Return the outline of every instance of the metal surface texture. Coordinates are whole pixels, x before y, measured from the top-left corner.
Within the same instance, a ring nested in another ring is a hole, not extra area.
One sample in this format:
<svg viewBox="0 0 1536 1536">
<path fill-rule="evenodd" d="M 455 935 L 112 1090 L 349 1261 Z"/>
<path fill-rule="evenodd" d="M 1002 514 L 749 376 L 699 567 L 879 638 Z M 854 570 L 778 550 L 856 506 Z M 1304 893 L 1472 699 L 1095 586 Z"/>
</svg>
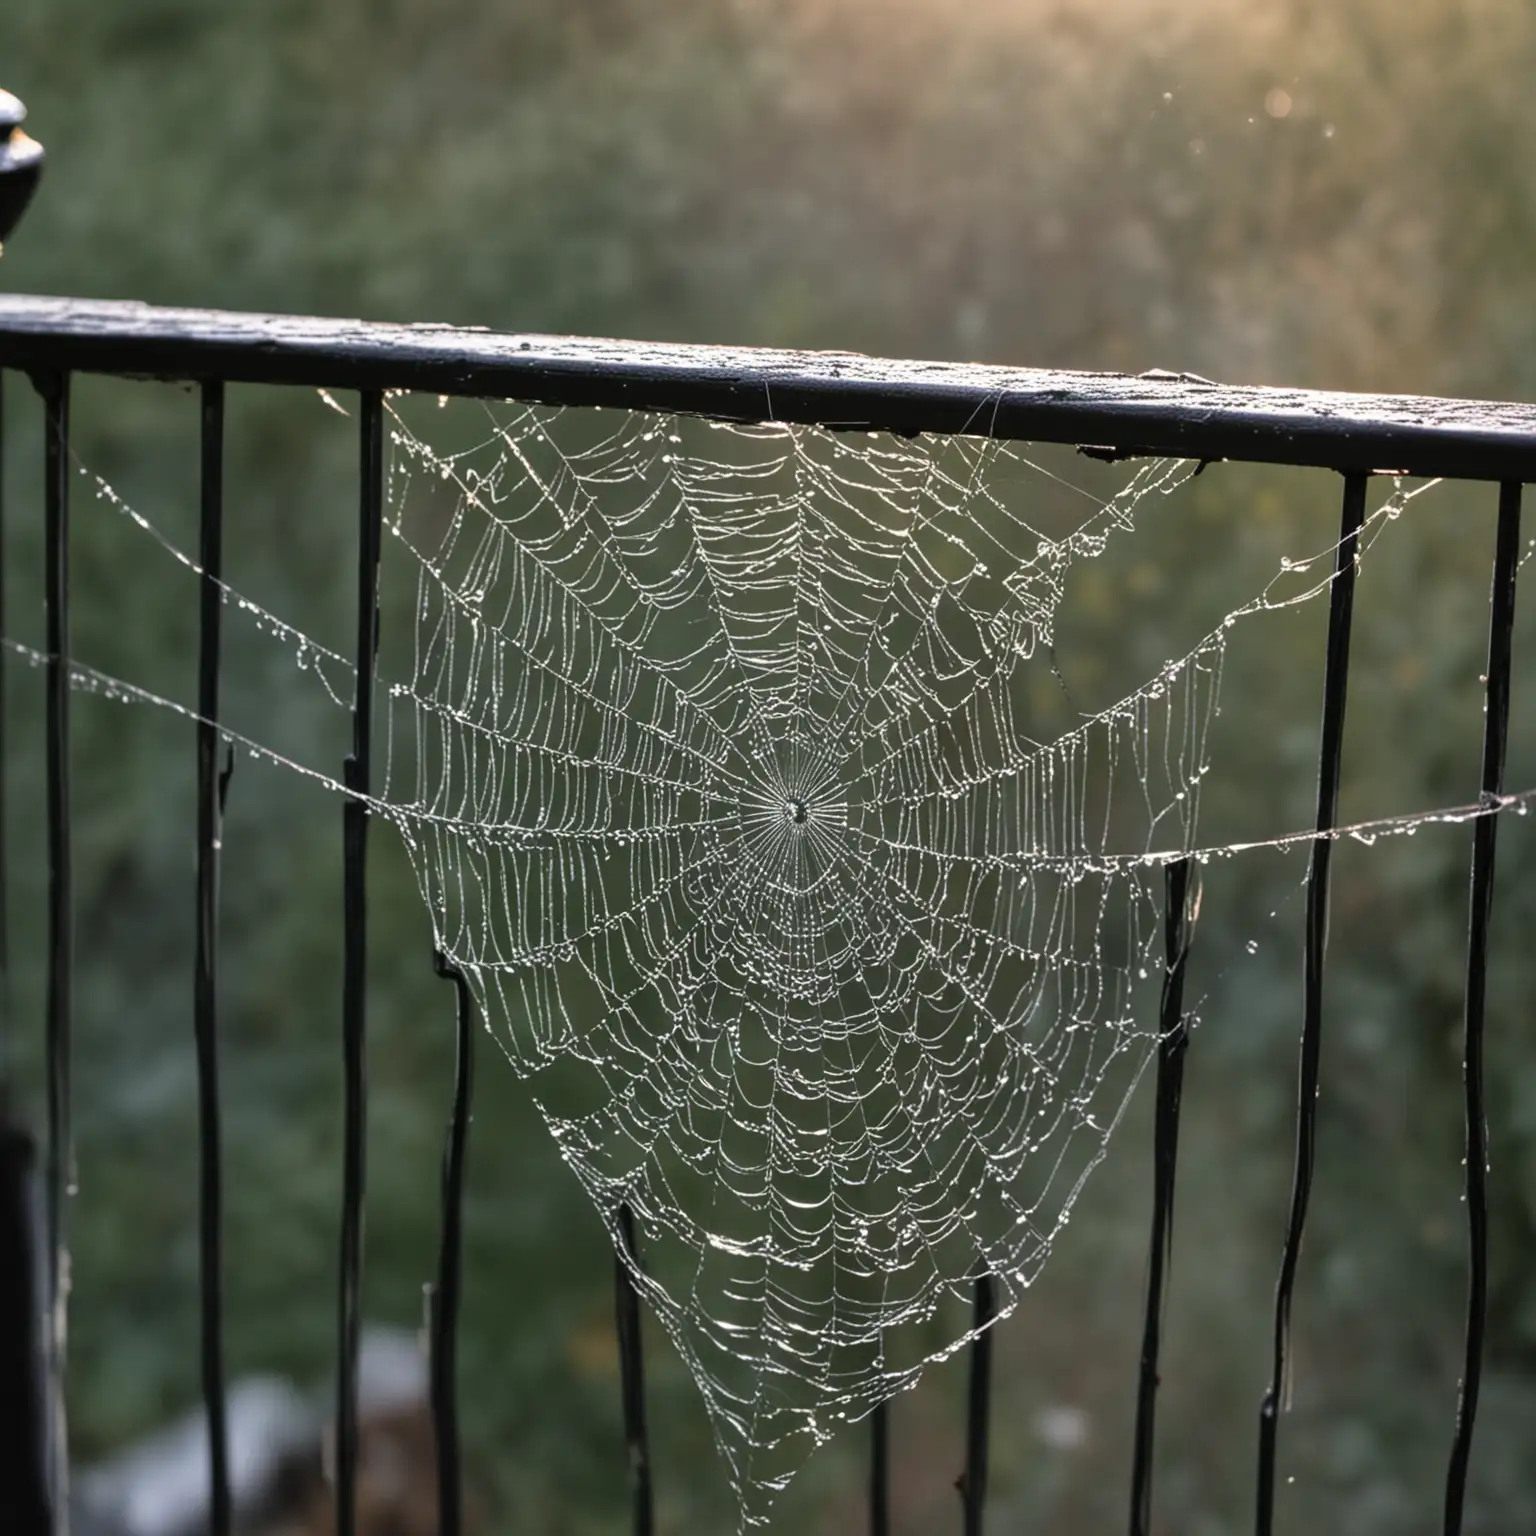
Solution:
<svg viewBox="0 0 1536 1536">
<path fill-rule="evenodd" d="M 879 359 L 859 355 L 507 334 L 426 324 L 409 325 L 152 307 L 141 303 L 0 295 L 0 367 L 45 367 L 174 380 L 207 379 L 376 390 L 389 389 L 686 413 L 731 420 L 770 420 L 902 433 L 957 433 L 1098 447 L 1121 455 L 1146 454 L 1510 481 L 1536 481 L 1536 405 L 1229 385 L 1157 370 L 1138 376 Z"/>
</svg>

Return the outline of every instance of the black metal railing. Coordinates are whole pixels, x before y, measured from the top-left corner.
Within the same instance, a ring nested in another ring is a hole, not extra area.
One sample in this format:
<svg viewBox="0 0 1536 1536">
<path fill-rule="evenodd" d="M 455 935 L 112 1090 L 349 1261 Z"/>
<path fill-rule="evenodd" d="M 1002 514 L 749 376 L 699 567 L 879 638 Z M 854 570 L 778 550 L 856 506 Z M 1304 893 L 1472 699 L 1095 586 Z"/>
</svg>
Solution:
<svg viewBox="0 0 1536 1536">
<path fill-rule="evenodd" d="M 85 373 L 197 382 L 202 387 L 201 604 L 197 746 L 197 949 L 193 991 L 201 1147 L 202 1379 L 210 1437 L 211 1532 L 225 1536 L 232 1526 L 224 1406 L 217 988 L 219 827 L 230 768 L 218 761 L 224 389 L 230 382 L 356 390 L 361 397 L 354 743 L 345 764 L 344 1007 L 345 1124 L 338 1336 L 336 1512 L 342 1536 L 354 1531 L 359 1283 L 366 1118 L 366 862 L 384 459 L 382 391 L 402 390 L 917 433 L 959 433 L 1076 445 L 1104 459 L 1151 454 L 1327 468 L 1343 475 L 1342 516 L 1328 627 L 1315 839 L 1306 887 L 1304 1000 L 1293 1189 L 1275 1302 L 1271 1377 L 1260 1411 L 1256 1530 L 1271 1530 L 1278 1431 L 1288 1367 L 1291 1305 L 1313 1178 L 1330 874 L 1342 756 L 1356 549 L 1372 473 L 1447 476 L 1499 484 L 1481 793 L 1489 806 L 1502 791 L 1522 483 L 1536 479 L 1536 407 L 1232 387 L 1185 375 L 1120 376 L 877 361 L 862 357 L 552 338 L 28 297 L 0 297 L 0 369 L 29 375 L 43 397 L 48 908 L 47 1124 L 39 1295 L 28 1205 L 28 1143 L 0 1112 L 0 1407 L 17 1435 L 0 1434 L 5 1529 L 27 1536 L 61 1530 L 65 1477 L 58 1330 L 69 1157 L 72 946 L 68 473 L 71 375 Z M 1172 1235 L 1183 1068 L 1190 1042 L 1182 994 L 1194 923 L 1190 866 L 1182 861 L 1165 871 L 1166 964 L 1157 1073 L 1149 1275 L 1137 1394 L 1129 1530 L 1150 1532 L 1161 1324 Z M 1498 816 L 1475 819 L 1465 1011 L 1466 1193 L 1470 1266 L 1465 1355 L 1445 1497 L 1444 1530 L 1460 1532 L 1485 1333 L 1488 1203 L 1483 1088 L 1483 1022 Z M 438 1447 L 440 1531 L 456 1536 L 462 1523 L 455 1362 L 473 1047 L 472 1001 L 463 977 L 439 954 L 438 972 L 456 985 L 458 1062 L 443 1166 L 441 1248 L 431 1303 L 430 1400 Z M 623 1210 L 616 1293 L 627 1463 L 635 1532 L 648 1536 L 653 1523 L 634 1225 Z M 980 1536 L 985 1516 L 996 1277 L 976 1279 L 965 1468 L 957 1481 L 966 1536 Z M 869 1530 L 889 1530 L 889 1409 L 871 1416 Z"/>
</svg>

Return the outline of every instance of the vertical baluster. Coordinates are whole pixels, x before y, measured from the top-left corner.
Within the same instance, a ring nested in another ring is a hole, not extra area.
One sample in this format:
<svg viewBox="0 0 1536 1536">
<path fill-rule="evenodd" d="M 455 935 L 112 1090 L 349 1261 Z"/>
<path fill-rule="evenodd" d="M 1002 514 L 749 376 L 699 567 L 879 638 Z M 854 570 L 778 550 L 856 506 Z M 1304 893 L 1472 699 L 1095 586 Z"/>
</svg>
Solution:
<svg viewBox="0 0 1536 1536">
<path fill-rule="evenodd" d="M 456 989 L 456 1060 L 454 1093 L 442 1167 L 442 1223 L 438 1271 L 431 1304 L 431 1395 L 438 1482 L 438 1536 L 459 1536 L 462 1518 L 462 1478 L 457 1411 L 457 1336 L 461 1291 L 462 1218 L 473 1085 L 473 1003 L 464 974 L 439 950 L 433 960 L 438 975 L 453 982 Z"/>
<path fill-rule="evenodd" d="M 345 764 L 344 849 L 344 917 L 343 1052 L 344 1066 L 343 1199 L 341 1223 L 336 1434 L 336 1509 L 338 1536 L 354 1536 L 356 1510 L 357 1386 L 366 1137 L 366 841 L 371 773 L 372 711 L 378 632 L 378 576 L 383 504 L 383 436 L 381 392 L 368 390 L 360 396 L 360 514 L 355 694 L 353 706 L 353 749 Z"/>
<path fill-rule="evenodd" d="M 0 653 L 0 1422 L 8 1426 L 0 1438 L 0 1526 L 21 1536 L 49 1536 L 53 1529 L 49 1488 L 48 1394 L 45 1383 L 41 1322 L 41 1246 L 36 1197 L 35 1149 L 31 1138 L 12 1122 L 12 1052 L 8 934 L 8 853 L 5 837 L 8 803 L 5 769 L 9 750 L 5 693 L 6 657 Z M 5 635 L 5 505 L 4 373 L 0 371 L 0 635 Z"/>
<path fill-rule="evenodd" d="M 9 750 L 7 681 L 8 656 L 0 653 L 0 1096 L 5 1093 L 12 1062 L 8 904 L 8 756 Z M 0 368 L 0 637 L 7 636 L 5 529 L 5 419 L 4 370 Z"/>
<path fill-rule="evenodd" d="M 957 1485 L 962 1499 L 964 1536 L 982 1536 L 984 1511 L 988 1480 L 990 1393 L 993 1340 L 992 1324 L 996 1316 L 996 1280 L 991 1274 L 982 1274 L 975 1283 L 973 1317 L 974 1339 L 971 1346 L 966 1439 L 967 1448 L 965 1469 Z"/>
<path fill-rule="evenodd" d="M 45 404 L 45 600 L 48 911 L 48 960 L 46 1054 L 48 1140 L 45 1182 L 47 1365 L 50 1394 L 50 1479 L 55 1519 L 64 1522 L 67 1505 L 68 1470 L 64 1399 L 67 1299 L 67 1205 L 72 1185 L 71 1066 L 73 925 L 70 794 L 69 519 L 69 375 L 51 373 L 36 379 Z"/>
<path fill-rule="evenodd" d="M 653 1529 L 653 1495 L 646 1415 L 641 1318 L 638 1294 L 631 1265 L 638 1270 L 640 1264 L 632 1211 L 626 1203 L 618 1209 L 618 1235 L 623 1251 L 615 1258 L 616 1316 L 620 1360 L 624 1423 L 632 1501 L 632 1528 L 635 1536 L 651 1536 Z"/>
<path fill-rule="evenodd" d="M 1489 925 L 1491 920 L 1498 816 L 1490 813 L 1478 818 L 1474 829 L 1464 1027 L 1464 1077 L 1469 1268 L 1464 1362 L 1445 1496 L 1444 1529 L 1448 1536 L 1460 1536 L 1467 1475 L 1479 1393 L 1486 1311 L 1488 1252 L 1487 1173 L 1488 1153 L 1483 1084 L 1483 1048 Z M 1521 484 L 1508 482 L 1500 488 L 1489 636 L 1481 788 L 1485 804 L 1502 793 L 1510 698 L 1512 640 L 1520 546 Z"/>
<path fill-rule="evenodd" d="M 1354 588 L 1359 534 L 1364 518 L 1368 476 L 1357 473 L 1346 476 L 1340 537 L 1331 594 L 1325 669 L 1316 828 L 1306 892 L 1304 988 L 1304 1014 L 1298 1078 L 1298 1107 L 1293 1187 L 1275 1306 L 1271 1379 L 1261 1404 L 1257 1492 L 1257 1531 L 1264 1536 L 1272 1530 L 1278 1420 L 1288 1388 L 1290 1312 L 1314 1169 L 1316 1120 L 1320 1065 L 1324 965 L 1327 935 L 1329 876 L 1340 778 Z"/>
<path fill-rule="evenodd" d="M 1159 1360 L 1166 1271 L 1170 1261 L 1181 1099 L 1188 1030 L 1182 1004 L 1188 947 L 1186 928 L 1190 861 L 1183 858 L 1165 868 L 1165 919 L 1166 965 L 1162 991 L 1154 1137 L 1154 1196 L 1146 1307 L 1136 1419 L 1130 1529 L 1133 1536 L 1146 1536 L 1150 1533 L 1156 1393 L 1159 1385 Z"/>
<path fill-rule="evenodd" d="M 0 1528 L 10 1536 L 55 1536 L 50 1458 L 50 1395 L 46 1371 L 47 1347 L 42 1337 L 42 1256 L 45 1244 L 37 1209 L 35 1159 L 32 1139 L 9 1121 L 4 1104 L 0 1102 L 0 1411 L 5 1429 L 0 1434 Z"/>
<path fill-rule="evenodd" d="M 218 896 L 224 786 L 219 774 L 219 682 L 221 645 L 224 387 L 220 380 L 204 383 L 201 395 L 201 470 L 199 684 L 196 753 L 198 794 L 197 819 L 196 943 L 193 1004 L 198 1086 L 200 1182 L 199 1220 L 202 1384 L 208 1430 L 210 1536 L 228 1536 L 231 1524 L 222 1328 L 222 1165 L 218 1061 Z"/>
<path fill-rule="evenodd" d="M 871 1536 L 889 1536 L 889 1401 L 878 1404 L 871 1416 L 871 1448 L 869 1503 L 869 1527 Z"/>
</svg>

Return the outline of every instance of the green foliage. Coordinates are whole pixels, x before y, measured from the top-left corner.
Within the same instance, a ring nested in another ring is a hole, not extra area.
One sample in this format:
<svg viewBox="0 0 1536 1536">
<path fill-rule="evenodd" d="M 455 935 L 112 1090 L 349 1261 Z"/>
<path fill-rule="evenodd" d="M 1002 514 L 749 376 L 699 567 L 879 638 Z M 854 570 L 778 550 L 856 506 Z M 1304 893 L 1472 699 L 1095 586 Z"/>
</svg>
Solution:
<svg viewBox="0 0 1536 1536">
<path fill-rule="evenodd" d="M 50 153 L 47 180 L 4 260 L 7 288 L 180 303 L 1094 367 L 1184 368 L 1235 381 L 1536 396 L 1534 11 L 1519 0 L 1264 0 L 1033 0 L 956 8 L 930 0 L 733 0 L 337 1 L 11 0 L 0 19 L 0 66 Z M 1337 870 L 1317 1199 L 1298 1299 L 1295 1407 L 1283 1429 L 1286 1528 L 1388 1532 L 1426 1523 L 1437 1503 L 1460 1363 L 1459 1020 L 1468 830 L 1430 827 L 1387 846 L 1342 845 Z M 74 1204 L 71 1414 L 79 1457 L 97 1456 L 196 1401 L 195 1112 L 190 1048 L 192 743 L 185 720 L 83 698 L 76 703 L 79 1195 Z M 1217 862 L 1205 872 L 1157 1501 L 1169 1530 L 1244 1529 L 1293 1132 L 1303 854 Z M 332 1351 L 339 1132 L 339 805 L 288 775 L 243 759 L 232 782 L 223 903 L 230 1364 L 320 1380 Z M 622 1530 L 624 1501 L 606 1240 L 509 1071 L 484 1041 L 473 1143 L 465 1370 L 473 1475 L 503 1530 Z M 994 1453 L 998 1528 L 1093 1530 L 1122 1519 L 1150 1178 L 1143 1093 L 1039 1285 L 1002 1334 Z M 1345 812 L 1352 819 L 1474 799 L 1493 494 L 1457 486 L 1418 500 L 1364 568 L 1346 753 Z M 1280 560 L 1326 547 L 1337 515 L 1335 480 L 1217 466 L 1069 588 L 1059 655 L 1068 708 L 1090 708 L 1135 686 L 1268 580 Z M 1476 1530 L 1529 1529 L 1536 1511 L 1529 1447 L 1536 1400 L 1536 1041 L 1531 1034 L 1536 890 L 1530 820 L 1503 826 L 1490 1015 L 1495 1265 L 1489 1371 L 1473 1475 Z M 373 872 L 368 1315 L 410 1325 L 435 1258 L 439 1140 L 449 1095 L 452 995 L 431 976 L 428 928 L 404 857 L 380 828 Z M 232 392 L 228 567 L 236 586 L 341 648 L 348 644 L 353 453 L 350 426 L 306 397 Z M 1234 641 L 1205 815 L 1208 842 L 1305 827 L 1311 814 L 1323 612 L 1314 603 Z M 77 481 L 75 644 L 87 660 L 191 694 L 195 616 L 157 550 Z M 80 381 L 76 440 L 82 460 L 185 541 L 194 525 L 195 398 L 168 388 Z M 14 667 L 10 744 L 18 1048 L 34 1084 L 41 1009 L 40 707 L 35 675 Z M 694 1390 L 658 1339 L 652 1364 L 664 1529 L 722 1529 L 726 1500 Z M 945 1370 L 896 1409 L 902 1529 L 936 1529 L 952 1518 L 959 1377 Z M 8 379 L 9 630 L 38 636 L 37 411 Z M 261 741 L 347 744 L 259 650 L 230 641 L 229 718 Z M 852 1529 L 861 1485 L 856 1442 L 813 1465 L 785 1499 L 784 1528 Z M 1536 654 L 1529 598 L 1519 637 L 1510 784 L 1536 785 Z M 1069 1448 L 1037 1427 L 1064 1404 L 1086 1413 L 1086 1439 Z"/>
</svg>

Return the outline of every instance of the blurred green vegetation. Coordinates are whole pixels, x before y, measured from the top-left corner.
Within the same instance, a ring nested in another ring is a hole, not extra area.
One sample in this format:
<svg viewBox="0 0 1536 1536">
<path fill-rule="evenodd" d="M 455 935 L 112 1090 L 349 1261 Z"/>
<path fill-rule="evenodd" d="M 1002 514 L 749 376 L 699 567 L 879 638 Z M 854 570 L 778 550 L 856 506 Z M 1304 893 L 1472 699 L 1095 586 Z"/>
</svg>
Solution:
<svg viewBox="0 0 1536 1536">
<path fill-rule="evenodd" d="M 0 82 L 27 100 L 50 170 L 0 269 L 6 289 L 541 330 L 824 347 L 1084 368 L 1177 368 L 1237 381 L 1536 399 L 1536 13 L 1522 0 L 981 0 L 532 0 L 513 8 L 450 0 L 11 0 L 0 17 Z M 1418 1531 L 1435 1524 L 1458 1377 L 1463 1283 L 1458 1027 L 1469 832 L 1433 828 L 1338 856 L 1317 1192 L 1299 1289 L 1294 1407 L 1282 1429 L 1282 1530 Z M 82 697 L 76 707 L 79 1196 L 74 1203 L 71 1412 L 77 1457 L 97 1457 L 196 1401 L 195 1129 L 190 1035 L 192 738 L 184 720 Z M 1300 857 L 1262 854 L 1209 867 L 1192 983 L 1201 1021 L 1191 1058 L 1160 1430 L 1158 1528 L 1206 1534 L 1246 1529 L 1273 1280 L 1289 1178 L 1300 987 Z M 242 759 L 231 790 L 223 898 L 230 1365 L 320 1380 L 331 1362 L 339 1137 L 339 804 L 290 775 Z M 624 1529 L 623 1469 L 605 1237 L 508 1069 L 486 1049 L 474 1132 L 464 1373 L 473 1471 L 499 1530 L 574 1533 Z M 1142 1092 L 1041 1281 L 1001 1334 L 993 1458 L 998 1529 L 1101 1530 L 1123 1518 L 1150 1181 Z M 1350 819 L 1475 797 L 1493 491 L 1447 486 L 1418 500 L 1369 562 L 1361 584 L 1344 793 Z M 1337 513 L 1333 479 L 1219 467 L 1069 586 L 1059 662 L 1078 707 L 1119 696 L 1263 584 L 1280 558 L 1326 547 Z M 1529 819 L 1503 827 L 1490 1020 L 1494 1208 L 1492 1327 L 1468 1529 L 1504 1533 L 1536 1526 L 1536 1036 L 1532 1024 L 1536 864 Z M 410 1325 L 434 1261 L 438 1154 L 451 1074 L 452 994 L 431 976 L 428 928 L 403 856 L 384 830 L 374 839 L 367 1315 Z M 353 434 L 311 397 L 239 389 L 231 394 L 229 573 L 240 590 L 344 649 L 350 616 Z M 1207 841 L 1304 827 L 1312 804 L 1322 604 L 1235 641 L 1206 808 Z M 196 613 L 150 543 L 80 483 L 74 555 L 80 654 L 188 698 Z M 195 518 L 195 398 L 167 387 L 79 381 L 76 441 L 82 460 L 184 541 Z M 12 666 L 12 883 L 17 1041 L 35 1082 L 43 873 L 37 679 Z M 728 1500 L 695 1391 L 656 1337 L 652 1365 L 662 1530 L 728 1529 Z M 941 1371 L 896 1409 L 898 1529 L 927 1532 L 953 1521 L 961 1366 Z M 268 652 L 230 640 L 229 719 L 254 737 L 342 760 L 345 722 L 294 688 Z M 37 408 L 8 378 L 10 631 L 37 640 Z M 861 1518 L 857 1443 L 818 1457 L 782 1501 L 782 1527 L 841 1532 Z M 1529 601 L 1519 631 L 1510 784 L 1536 786 L 1536 640 Z M 1041 1413 L 1065 1405 L 1086 1414 L 1081 1444 L 1054 1443 Z"/>
</svg>

